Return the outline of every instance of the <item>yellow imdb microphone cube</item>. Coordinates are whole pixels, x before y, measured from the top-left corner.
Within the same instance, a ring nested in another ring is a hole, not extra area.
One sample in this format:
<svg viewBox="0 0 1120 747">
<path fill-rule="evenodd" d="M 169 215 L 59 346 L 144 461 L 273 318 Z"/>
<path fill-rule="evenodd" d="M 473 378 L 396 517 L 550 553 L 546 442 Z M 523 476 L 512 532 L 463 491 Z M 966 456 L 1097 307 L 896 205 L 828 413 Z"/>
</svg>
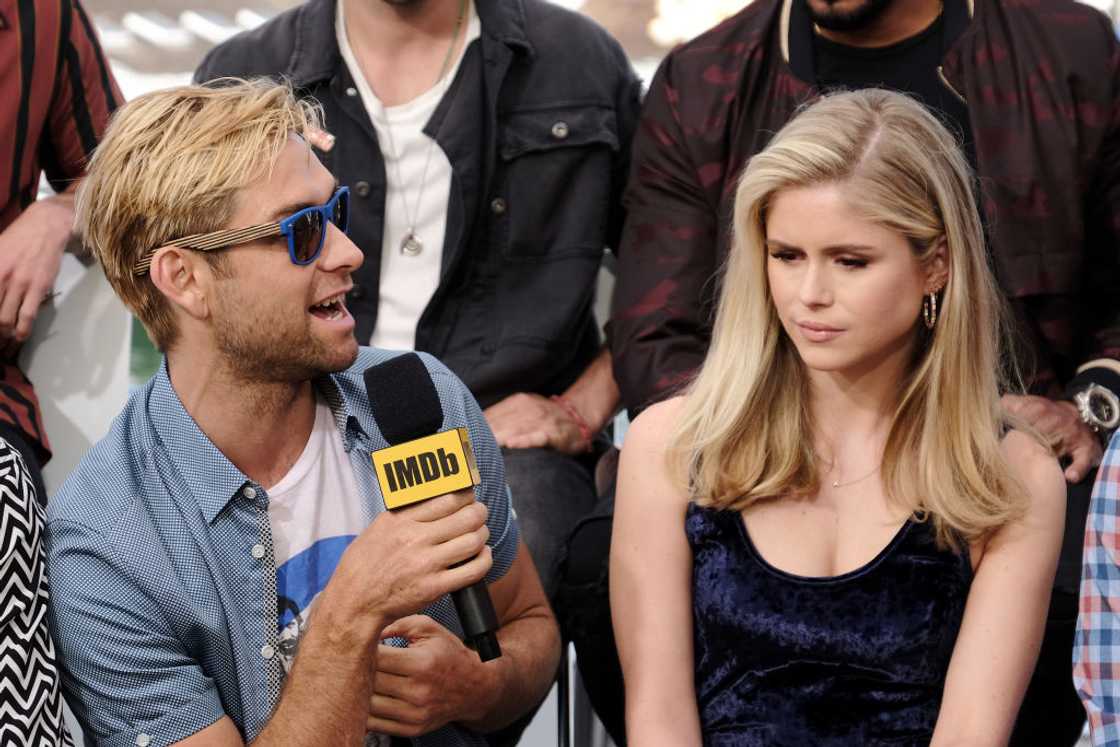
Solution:
<svg viewBox="0 0 1120 747">
<path fill-rule="evenodd" d="M 412 440 L 372 452 L 371 457 L 387 509 L 392 510 L 476 485 L 481 481 L 466 428 L 457 428 Z"/>
</svg>

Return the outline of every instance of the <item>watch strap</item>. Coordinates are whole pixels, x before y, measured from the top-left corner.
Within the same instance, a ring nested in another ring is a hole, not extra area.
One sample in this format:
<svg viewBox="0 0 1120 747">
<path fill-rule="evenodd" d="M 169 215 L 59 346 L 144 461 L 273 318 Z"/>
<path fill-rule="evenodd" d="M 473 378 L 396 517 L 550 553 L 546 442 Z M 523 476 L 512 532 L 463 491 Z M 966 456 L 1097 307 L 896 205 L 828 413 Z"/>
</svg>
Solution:
<svg viewBox="0 0 1120 747">
<path fill-rule="evenodd" d="M 1091 384 L 1097 384 L 1120 396 L 1120 370 L 1100 365 L 1088 365 L 1079 370 L 1077 374 L 1068 384 L 1065 389 L 1065 398 L 1072 401 L 1077 392 L 1085 390 Z"/>
</svg>

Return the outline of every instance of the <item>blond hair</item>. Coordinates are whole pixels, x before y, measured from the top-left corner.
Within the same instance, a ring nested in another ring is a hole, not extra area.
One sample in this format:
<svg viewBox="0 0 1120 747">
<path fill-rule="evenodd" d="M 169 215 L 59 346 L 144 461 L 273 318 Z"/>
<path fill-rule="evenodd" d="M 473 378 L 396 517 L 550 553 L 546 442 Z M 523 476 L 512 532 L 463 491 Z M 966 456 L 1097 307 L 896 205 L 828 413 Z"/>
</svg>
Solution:
<svg viewBox="0 0 1120 747">
<path fill-rule="evenodd" d="M 899 93 L 871 89 L 825 96 L 793 118 L 746 167 L 734 198 L 734 243 L 725 270 L 710 350 L 686 397 L 670 451 L 677 476 L 688 483 L 692 498 L 703 505 L 739 510 L 763 498 L 816 493 L 820 487 L 805 366 L 781 325 L 770 296 L 764 243 L 767 207 L 780 190 L 822 184 L 843 184 L 847 200 L 862 217 L 904 235 L 924 267 L 944 242 L 950 273 L 938 305 L 939 317 L 931 333 L 915 320 L 916 354 L 900 387 L 883 455 L 881 474 L 887 495 L 917 518 L 931 520 L 943 547 L 979 538 L 1021 514 L 1026 497 L 1002 456 L 1000 442 L 1007 420 L 999 396 L 1018 381 L 1010 353 L 1001 357 L 1001 342 L 1008 340 L 1005 303 L 987 264 L 984 236 L 974 197 L 970 168 L 950 133 L 917 102 Z"/>
<path fill-rule="evenodd" d="M 147 251 L 182 237 L 226 228 L 236 209 L 239 190 L 266 174 L 291 134 L 301 134 L 320 125 L 321 115 L 317 105 L 297 99 L 289 85 L 264 79 L 249 81 L 227 78 L 204 85 L 181 86 L 144 94 L 118 109 L 89 165 L 88 174 L 79 189 L 76 206 L 76 228 L 86 246 L 92 250 L 117 294 L 142 322 L 156 347 L 164 351 L 174 344 L 178 333 L 170 304 L 146 275 L 133 275 L 133 265 Z M 204 253 L 209 262 L 221 266 L 221 254 Z"/>
</svg>

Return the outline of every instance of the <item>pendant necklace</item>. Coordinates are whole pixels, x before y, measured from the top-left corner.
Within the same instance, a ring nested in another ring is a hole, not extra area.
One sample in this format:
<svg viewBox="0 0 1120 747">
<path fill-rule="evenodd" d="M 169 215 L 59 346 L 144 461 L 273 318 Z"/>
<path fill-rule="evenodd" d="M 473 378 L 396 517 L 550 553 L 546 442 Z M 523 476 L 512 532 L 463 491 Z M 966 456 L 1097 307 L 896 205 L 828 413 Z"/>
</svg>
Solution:
<svg viewBox="0 0 1120 747">
<path fill-rule="evenodd" d="M 382 111 L 397 183 L 399 187 L 401 205 L 408 227 L 399 245 L 400 253 L 409 256 L 418 256 L 423 249 L 423 243 L 416 231 L 416 219 L 419 213 L 426 184 L 426 178 L 434 147 L 436 143 L 434 138 L 429 139 L 418 192 L 414 206 L 415 210 L 410 212 L 400 169 L 400 154 L 395 144 L 387 107 L 382 102 Z M 464 19 L 467 0 L 460 0 L 459 12 L 450 44 L 440 69 L 435 85 L 439 85 L 447 73 Z"/>
<path fill-rule="evenodd" d="M 877 465 L 872 471 L 858 478 L 848 481 L 842 482 L 838 480 L 835 480 L 831 483 L 833 488 L 837 488 L 849 486 L 863 481 L 869 478 L 880 470 L 881 465 Z"/>
</svg>

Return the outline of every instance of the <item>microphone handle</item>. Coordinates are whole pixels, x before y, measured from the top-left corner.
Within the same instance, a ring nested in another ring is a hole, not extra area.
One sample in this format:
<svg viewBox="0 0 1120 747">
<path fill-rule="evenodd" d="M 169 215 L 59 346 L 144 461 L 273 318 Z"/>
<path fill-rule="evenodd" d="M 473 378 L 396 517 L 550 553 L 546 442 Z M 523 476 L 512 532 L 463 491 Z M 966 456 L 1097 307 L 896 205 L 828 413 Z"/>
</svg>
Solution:
<svg viewBox="0 0 1120 747">
<path fill-rule="evenodd" d="M 483 662 L 489 661 L 501 656 L 501 649 L 495 633 L 499 626 L 496 613 L 486 583 L 480 580 L 472 585 L 456 591 L 451 594 L 464 634 L 464 641 L 466 645 L 476 651 Z"/>
</svg>

